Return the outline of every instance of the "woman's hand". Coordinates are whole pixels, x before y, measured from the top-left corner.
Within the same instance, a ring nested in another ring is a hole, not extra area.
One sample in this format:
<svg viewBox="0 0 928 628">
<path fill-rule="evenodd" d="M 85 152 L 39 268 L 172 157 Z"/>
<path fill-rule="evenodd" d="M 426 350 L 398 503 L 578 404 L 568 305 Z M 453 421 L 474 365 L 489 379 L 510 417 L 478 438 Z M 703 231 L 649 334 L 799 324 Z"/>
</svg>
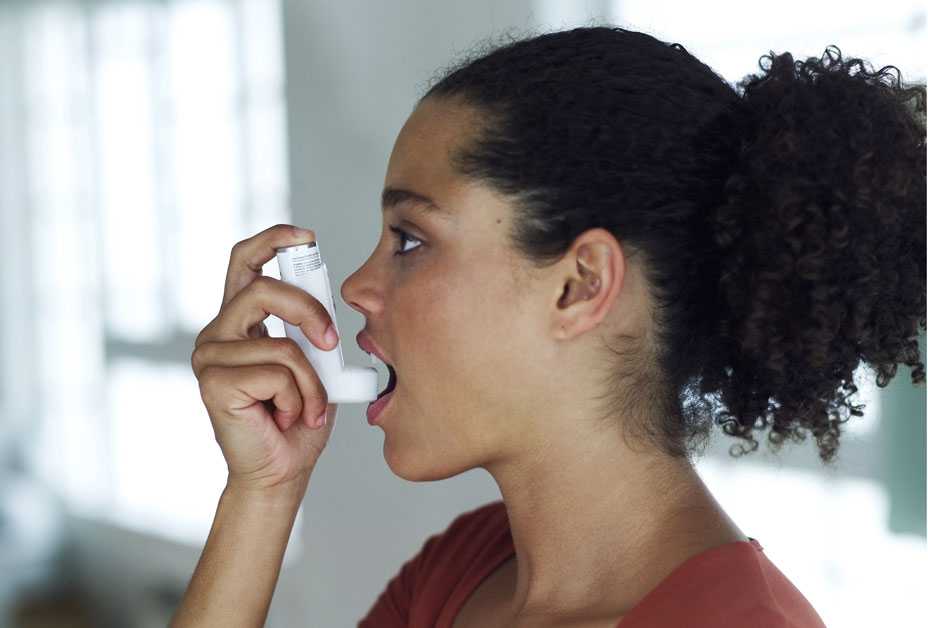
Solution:
<svg viewBox="0 0 928 628">
<path fill-rule="evenodd" d="M 279 490 L 306 481 L 327 442 L 335 421 L 337 404 L 327 404 L 327 394 L 316 372 L 296 342 L 286 337 L 270 337 L 263 321 L 270 313 L 298 327 L 314 345 L 324 350 L 331 350 L 337 345 L 323 340 L 324 333 L 332 321 L 324 305 L 305 291 L 280 280 L 262 276 L 262 265 L 276 256 L 276 248 L 315 240 L 314 232 L 281 223 L 240 242 L 232 247 L 220 312 L 198 335 L 191 358 L 191 364 L 216 437 L 228 466 L 228 484 L 244 489 Z M 327 412 L 327 424 L 318 429 L 314 422 Z"/>
</svg>

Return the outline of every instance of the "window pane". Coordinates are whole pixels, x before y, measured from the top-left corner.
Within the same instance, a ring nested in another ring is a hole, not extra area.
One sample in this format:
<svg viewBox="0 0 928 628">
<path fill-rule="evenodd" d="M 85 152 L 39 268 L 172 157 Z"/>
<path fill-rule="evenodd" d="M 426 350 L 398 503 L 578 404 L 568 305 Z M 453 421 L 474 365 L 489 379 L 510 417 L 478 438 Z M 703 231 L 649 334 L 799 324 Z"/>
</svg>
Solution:
<svg viewBox="0 0 928 628">
<path fill-rule="evenodd" d="M 248 160 L 252 190 L 255 194 L 283 196 L 287 168 L 284 129 L 284 108 L 281 102 L 253 108 L 248 112 L 246 122 L 249 141 L 248 152 Z"/>
<path fill-rule="evenodd" d="M 22 10 L 22 34 L 1 43 L 8 60 L 23 66 L 3 75 L 8 89 L 0 103 L 3 127 L 21 130 L 4 147 L 3 180 L 22 180 L 22 190 L 4 189 L 4 208 L 16 212 L 16 221 L 4 221 L 31 237 L 22 238 L 24 281 L 35 290 L 28 317 L 17 367 L 36 372 L 34 391 L 26 379 L 5 379 L 16 386 L 10 396 L 30 402 L 5 405 L 33 430 L 26 440 L 33 466 L 81 514 L 112 517 L 201 544 L 206 535 L 195 537 L 211 520 L 226 471 L 189 365 L 190 348 L 165 343 L 180 326 L 197 332 L 217 313 L 230 249 L 236 241 L 287 218 L 282 98 L 276 1 L 179 1 L 171 2 L 44 3 Z M 254 150 L 261 153 L 252 163 L 243 159 L 249 128 L 255 132 Z M 250 41 L 251 80 L 246 80 L 241 40 Z M 284 335 L 279 321 L 268 321 L 273 334 Z"/>
<path fill-rule="evenodd" d="M 167 48 L 171 102 L 174 124 L 171 163 L 176 192 L 174 211 L 175 229 L 170 239 L 176 248 L 177 261 L 171 283 L 181 325 L 191 329 L 200 329 L 218 312 L 231 245 L 244 237 L 241 215 L 243 179 L 241 152 L 241 126 L 233 16 L 226 2 L 198 2 L 172 4 Z"/>
<path fill-rule="evenodd" d="M 89 210 L 91 172 L 88 98 L 86 36 L 80 12 L 73 6 L 50 5 L 24 16 L 23 41 L 28 43 L 21 93 L 29 115 L 23 122 L 28 161 L 28 193 L 23 203 L 13 207 L 29 220 L 28 268 L 35 302 L 17 301 L 12 307 L 30 306 L 31 318 L 22 330 L 30 343 L 27 354 L 18 361 L 18 368 L 28 368 L 34 359 L 37 389 L 16 390 L 15 395 L 31 399 L 26 420 L 33 430 L 26 442 L 29 458 L 43 479 L 60 489 L 75 509 L 103 502 L 109 493 L 106 443 L 100 391 L 106 387 L 100 376 L 103 363 L 103 330 L 99 281 L 101 274 L 97 251 L 100 243 L 94 212 Z"/>
<path fill-rule="evenodd" d="M 111 392 L 108 409 L 111 425 L 110 431 L 113 448 L 114 505 L 122 517 L 139 522 L 155 532 L 160 531 L 188 539 L 205 536 L 215 511 L 216 501 L 225 484 L 226 466 L 213 434 L 209 418 L 200 398 L 197 380 L 191 376 L 189 368 L 178 365 L 153 365 L 141 359 L 120 359 L 109 366 L 107 375 Z"/>
<path fill-rule="evenodd" d="M 109 6 L 95 14 L 93 24 L 97 51 L 96 82 L 96 97 L 98 116 L 100 204 L 103 218 L 103 238 L 106 275 L 107 322 L 113 334 L 136 341 L 153 340 L 168 331 L 169 325 L 158 288 L 162 282 L 158 238 L 160 227 L 157 217 L 155 180 L 152 75 L 148 46 L 150 13 L 145 6 Z"/>
<path fill-rule="evenodd" d="M 279 2 L 264 0 L 240 0 L 240 17 L 243 28 L 247 36 L 243 38 L 244 79 L 259 96 L 263 93 L 274 95 L 281 85 L 283 75 L 281 12 Z"/>
</svg>

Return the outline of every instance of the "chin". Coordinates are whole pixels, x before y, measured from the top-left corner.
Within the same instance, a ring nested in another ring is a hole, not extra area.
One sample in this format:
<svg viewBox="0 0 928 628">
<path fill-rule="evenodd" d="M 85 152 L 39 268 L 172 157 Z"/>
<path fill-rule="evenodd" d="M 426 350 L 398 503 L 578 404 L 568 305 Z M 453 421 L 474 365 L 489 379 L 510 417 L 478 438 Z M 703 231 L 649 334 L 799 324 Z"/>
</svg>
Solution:
<svg viewBox="0 0 928 628">
<path fill-rule="evenodd" d="M 463 466 L 449 465 L 447 460 L 435 461 L 424 457 L 421 452 L 410 450 L 399 450 L 390 444 L 390 435 L 385 435 L 383 451 L 385 460 L 389 468 L 396 476 L 411 482 L 427 482 L 447 479 L 474 468 L 474 466 Z"/>
</svg>

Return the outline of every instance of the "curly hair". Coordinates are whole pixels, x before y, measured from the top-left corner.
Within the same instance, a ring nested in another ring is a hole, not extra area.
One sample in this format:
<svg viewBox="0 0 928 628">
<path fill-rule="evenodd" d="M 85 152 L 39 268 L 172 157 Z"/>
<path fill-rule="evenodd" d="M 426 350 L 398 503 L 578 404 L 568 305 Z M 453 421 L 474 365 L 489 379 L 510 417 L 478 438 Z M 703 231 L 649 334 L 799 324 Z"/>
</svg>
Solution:
<svg viewBox="0 0 928 628">
<path fill-rule="evenodd" d="M 900 362 L 912 367 L 912 382 L 925 383 L 916 336 L 926 325 L 926 210 L 925 85 L 885 79 L 887 67 L 872 73 L 860 58 L 842 60 L 840 49 L 829 45 L 821 58 L 795 62 L 789 52 L 761 56 L 761 75 L 748 75 L 734 87 L 677 43 L 668 44 L 647 34 L 608 25 L 582 27 L 496 43 L 486 41 L 434 79 L 422 98 L 451 98 L 479 112 L 480 127 L 451 160 L 460 176 L 483 182 L 513 202 L 514 216 L 508 242 L 536 269 L 557 262 L 581 232 L 601 226 L 620 240 L 629 257 L 639 255 L 653 302 L 651 341 L 613 352 L 621 359 L 611 366 L 606 408 L 641 417 L 629 426 L 672 457 L 686 456 L 708 440 L 713 424 L 750 445 L 729 448 L 732 457 L 758 449 L 753 432 L 769 427 L 768 442 L 776 454 L 787 438 L 801 443 L 811 431 L 824 464 L 836 456 L 842 424 L 864 412 L 847 398 L 857 392 L 853 374 L 862 359 L 878 372 L 877 386 L 887 386 Z"/>
</svg>

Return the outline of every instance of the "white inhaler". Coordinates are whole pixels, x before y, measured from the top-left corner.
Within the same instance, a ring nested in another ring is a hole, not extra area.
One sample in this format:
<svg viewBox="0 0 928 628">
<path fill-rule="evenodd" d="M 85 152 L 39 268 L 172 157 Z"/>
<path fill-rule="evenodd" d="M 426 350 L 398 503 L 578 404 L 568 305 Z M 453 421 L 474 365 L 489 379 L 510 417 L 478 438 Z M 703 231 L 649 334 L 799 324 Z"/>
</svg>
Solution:
<svg viewBox="0 0 928 628">
<path fill-rule="evenodd" d="M 357 403 L 374 401 L 377 397 L 378 373 L 374 367 L 363 367 L 345 366 L 342 351 L 342 338 L 337 325 L 334 302 L 326 265 L 323 263 L 317 241 L 277 248 L 276 253 L 281 280 L 304 290 L 323 304 L 332 320 L 339 337 L 337 346 L 328 352 L 311 343 L 298 326 L 283 321 L 286 335 L 297 343 L 309 360 L 320 379 L 327 393 L 329 403 Z"/>
</svg>

